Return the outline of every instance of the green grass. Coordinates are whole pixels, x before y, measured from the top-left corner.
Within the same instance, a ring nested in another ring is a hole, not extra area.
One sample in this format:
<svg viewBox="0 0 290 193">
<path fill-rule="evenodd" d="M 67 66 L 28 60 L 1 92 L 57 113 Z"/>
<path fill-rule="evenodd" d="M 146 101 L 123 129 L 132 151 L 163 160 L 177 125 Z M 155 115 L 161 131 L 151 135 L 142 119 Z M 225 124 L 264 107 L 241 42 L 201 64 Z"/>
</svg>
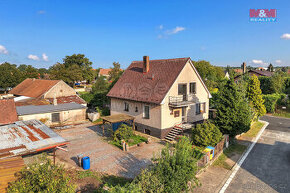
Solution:
<svg viewBox="0 0 290 193">
<path fill-rule="evenodd" d="M 275 114 L 274 112 L 273 115 L 274 116 L 282 117 L 289 118 L 290 118 L 290 112 L 288 112 L 285 110 L 276 110 Z"/>
<path fill-rule="evenodd" d="M 218 157 L 218 159 L 214 161 L 213 165 L 216 166 L 222 167 L 230 171 L 231 167 L 226 161 L 228 157 L 229 158 L 235 154 L 241 154 L 246 150 L 247 146 L 236 143 L 231 145 Z"/>
<path fill-rule="evenodd" d="M 126 140 L 126 141 L 129 145 L 129 147 L 143 142 L 147 142 L 148 141 L 147 138 L 137 135 L 133 135 L 130 139 L 133 139 L 133 142 L 127 142 L 130 140 Z M 108 142 L 108 143 L 116 146 L 121 149 L 123 148 L 123 147 L 120 140 L 117 141 L 113 140 L 111 141 Z"/>
<path fill-rule="evenodd" d="M 243 134 L 243 136 L 248 137 L 252 137 L 250 138 L 256 137 L 258 133 L 264 125 L 264 123 L 260 122 L 256 121 L 258 122 L 254 122 L 251 127 L 250 130 Z"/>
<path fill-rule="evenodd" d="M 78 179 L 83 179 L 88 177 L 92 177 L 96 179 L 97 180 L 101 180 L 101 178 L 100 174 L 94 171 L 88 170 L 84 171 L 77 171 L 77 175 Z"/>
</svg>

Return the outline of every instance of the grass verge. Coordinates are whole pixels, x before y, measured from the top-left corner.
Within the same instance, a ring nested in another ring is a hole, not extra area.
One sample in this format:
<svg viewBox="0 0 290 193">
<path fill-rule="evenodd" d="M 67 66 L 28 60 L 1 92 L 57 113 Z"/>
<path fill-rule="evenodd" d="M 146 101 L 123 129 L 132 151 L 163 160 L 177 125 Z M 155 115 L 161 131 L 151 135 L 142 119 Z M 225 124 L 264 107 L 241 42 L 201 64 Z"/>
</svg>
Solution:
<svg viewBox="0 0 290 193">
<path fill-rule="evenodd" d="M 289 118 L 290 118 L 290 112 L 288 112 L 285 110 L 276 110 L 275 114 L 274 112 L 273 115 L 274 116 L 282 117 Z"/>
<path fill-rule="evenodd" d="M 219 156 L 217 160 L 214 161 L 213 166 L 217 166 L 222 167 L 228 170 L 229 170 L 233 167 L 225 161 L 229 158 L 230 158 L 235 155 L 240 155 L 246 150 L 247 146 L 236 143 L 235 143 L 231 145 L 230 145 L 228 149 L 227 149 Z"/>
<path fill-rule="evenodd" d="M 250 138 L 256 137 L 259 132 L 264 125 L 264 123 L 257 121 L 258 122 L 254 122 L 251 126 L 250 130 L 243 134 L 243 136 L 248 137 L 252 137 Z"/>
</svg>

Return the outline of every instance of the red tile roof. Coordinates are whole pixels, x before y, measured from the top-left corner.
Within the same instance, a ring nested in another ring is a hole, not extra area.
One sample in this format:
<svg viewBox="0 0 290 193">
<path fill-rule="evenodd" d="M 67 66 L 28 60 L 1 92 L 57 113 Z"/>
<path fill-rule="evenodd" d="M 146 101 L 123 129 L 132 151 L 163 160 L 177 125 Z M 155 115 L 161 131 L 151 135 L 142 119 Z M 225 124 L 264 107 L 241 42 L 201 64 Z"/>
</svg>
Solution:
<svg viewBox="0 0 290 193">
<path fill-rule="evenodd" d="M 12 89 L 9 93 L 11 94 L 24 96 L 36 98 L 40 97 L 43 95 L 55 85 L 59 82 L 61 81 L 59 80 L 52 80 L 34 79 L 30 79 L 28 78 Z"/>
<path fill-rule="evenodd" d="M 57 99 L 57 103 L 59 104 L 70 103 L 85 104 L 86 104 L 86 100 L 85 102 L 83 99 L 76 95 L 72 95 L 72 96 L 59 97 L 55 98 Z M 53 99 L 51 98 L 49 99 L 48 100 L 52 103 L 53 103 Z"/>
<path fill-rule="evenodd" d="M 18 106 L 22 106 L 33 105 L 37 106 L 42 105 L 46 105 L 53 104 L 53 98 L 44 99 L 34 98 L 29 98 L 31 99 L 27 99 L 20 101 L 15 102 L 15 105 Z M 83 99 L 76 95 L 72 95 L 72 96 L 59 97 L 55 98 L 57 99 L 57 104 L 72 103 L 82 104 L 86 104 L 86 100 L 85 102 Z"/>
<path fill-rule="evenodd" d="M 0 125 L 3 124 L 8 124 L 13 123 L 17 121 L 18 121 L 18 119 L 15 105 L 14 100 L 15 99 L 4 99 L 0 100 Z"/>
<path fill-rule="evenodd" d="M 100 69 L 99 74 L 100 75 L 105 76 L 109 76 L 109 72 L 113 69 Z"/>
<path fill-rule="evenodd" d="M 150 60 L 149 63 L 149 72 L 145 74 L 143 72 L 143 61 L 134 61 L 130 65 L 107 95 L 109 97 L 139 101 L 160 104 L 164 98 L 166 94 L 187 62 L 191 58 L 178 58 L 176 59 Z"/>
</svg>

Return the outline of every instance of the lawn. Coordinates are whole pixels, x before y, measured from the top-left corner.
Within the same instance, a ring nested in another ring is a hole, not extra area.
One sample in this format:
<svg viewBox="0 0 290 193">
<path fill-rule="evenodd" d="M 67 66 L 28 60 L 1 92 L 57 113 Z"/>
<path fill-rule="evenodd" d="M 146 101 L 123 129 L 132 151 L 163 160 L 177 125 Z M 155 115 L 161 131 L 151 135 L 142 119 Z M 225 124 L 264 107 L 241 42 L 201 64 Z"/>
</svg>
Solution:
<svg viewBox="0 0 290 193">
<path fill-rule="evenodd" d="M 243 136 L 247 137 L 251 137 L 252 138 L 256 137 L 259 132 L 264 125 L 264 123 L 257 121 L 258 122 L 254 122 L 251 126 L 250 130 L 243 134 Z"/>
<path fill-rule="evenodd" d="M 137 135 L 134 135 L 130 137 L 131 138 L 125 141 L 129 144 L 129 147 L 143 142 L 147 142 L 148 141 L 147 138 Z M 108 142 L 110 143 L 108 144 L 111 144 L 116 146 L 120 148 L 121 149 L 123 149 L 122 145 L 120 140 L 113 140 Z"/>
<path fill-rule="evenodd" d="M 227 159 L 232 157 L 233 156 L 238 154 L 240 155 L 246 150 L 247 146 L 236 143 L 231 145 L 218 157 L 218 159 L 214 161 L 213 166 L 217 166 L 222 167 L 228 170 L 229 170 L 233 167 L 226 162 Z"/>
<path fill-rule="evenodd" d="M 286 110 L 279 109 L 278 111 L 277 109 L 275 113 L 273 113 L 273 116 L 277 116 L 281 117 L 290 118 L 290 113 L 288 109 L 288 111 Z"/>
</svg>

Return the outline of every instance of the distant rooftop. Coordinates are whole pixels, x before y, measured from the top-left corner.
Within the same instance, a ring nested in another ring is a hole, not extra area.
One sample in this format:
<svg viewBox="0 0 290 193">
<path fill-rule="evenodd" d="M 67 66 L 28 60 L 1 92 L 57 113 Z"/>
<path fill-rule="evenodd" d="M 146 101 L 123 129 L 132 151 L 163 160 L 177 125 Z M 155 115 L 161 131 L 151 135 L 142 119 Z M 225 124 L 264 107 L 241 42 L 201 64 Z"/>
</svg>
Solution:
<svg viewBox="0 0 290 193">
<path fill-rule="evenodd" d="M 51 105 L 45 105 L 37 106 L 33 105 L 23 106 L 18 106 L 16 107 L 17 113 L 20 117 L 22 115 L 37 114 L 48 113 L 53 112 L 57 112 L 71 110 L 81 109 L 85 109 L 86 107 L 80 104 L 74 103 L 63 103 L 65 104 Z"/>
<path fill-rule="evenodd" d="M 8 124 L 13 123 L 18 120 L 17 114 L 16 112 L 15 103 L 13 99 L 0 99 L 0 125 L 4 124 Z"/>
</svg>

